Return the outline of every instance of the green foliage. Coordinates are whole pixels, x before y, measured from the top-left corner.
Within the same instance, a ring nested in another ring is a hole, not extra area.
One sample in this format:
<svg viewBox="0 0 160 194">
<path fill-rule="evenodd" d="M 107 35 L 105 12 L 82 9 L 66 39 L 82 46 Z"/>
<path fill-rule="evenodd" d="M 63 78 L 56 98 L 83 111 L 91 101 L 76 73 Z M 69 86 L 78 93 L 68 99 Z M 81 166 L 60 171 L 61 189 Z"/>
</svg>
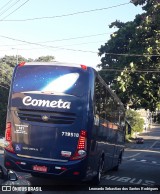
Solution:
<svg viewBox="0 0 160 194">
<path fill-rule="evenodd" d="M 54 61 L 55 57 L 54 59 L 54 56 L 47 55 L 49 56 L 42 56 L 35 60 L 35 61 L 40 62 L 49 62 Z"/>
<path fill-rule="evenodd" d="M 13 70 L 16 65 L 17 59 L 15 56 L 7 56 L 7 55 L 1 58 L 0 59 L 0 134 L 4 134 L 5 127 L 6 115 L 7 109 L 8 97 L 10 86 Z M 44 61 L 48 62 L 54 59 L 54 57 L 52 56 L 42 56 L 44 57 L 39 57 L 37 61 Z M 18 61 L 19 63 L 24 61 L 28 62 L 31 61 L 35 61 L 32 59 L 25 59 L 24 57 L 20 56 L 18 56 Z"/>
<path fill-rule="evenodd" d="M 1 87 L 0 88 L 0 134 L 4 134 L 5 125 L 6 115 L 7 106 L 8 98 L 9 89 L 8 89 Z"/>
<path fill-rule="evenodd" d="M 144 122 L 143 118 L 140 118 L 140 114 L 137 112 L 133 110 L 130 110 L 130 109 L 126 111 L 126 118 L 130 124 L 131 126 L 132 132 L 142 132 L 143 130 Z"/>
<path fill-rule="evenodd" d="M 2 58 L 0 58 L 0 134 L 4 134 L 5 127 L 6 113 L 7 109 L 8 97 L 10 86 L 11 79 L 14 67 L 15 67 L 16 63 L 16 57 L 12 56 L 5 56 Z"/>
<path fill-rule="evenodd" d="M 133 0 L 134 5 L 142 5 L 143 10 L 145 10 L 145 13 L 136 16 L 134 21 L 124 23 L 119 21 L 116 21 L 111 24 L 110 27 L 116 27 L 118 30 L 112 34 L 110 40 L 99 48 L 99 54 L 101 57 L 101 64 L 98 65 L 103 69 L 100 72 L 100 73 L 107 83 L 114 89 L 121 99 L 124 104 L 129 106 L 132 108 L 138 108 L 142 107 L 146 109 L 155 110 L 160 99 L 160 32 L 160 0 Z M 158 72 L 149 72 L 152 70 Z M 109 71 L 112 69 L 114 71 Z"/>
</svg>

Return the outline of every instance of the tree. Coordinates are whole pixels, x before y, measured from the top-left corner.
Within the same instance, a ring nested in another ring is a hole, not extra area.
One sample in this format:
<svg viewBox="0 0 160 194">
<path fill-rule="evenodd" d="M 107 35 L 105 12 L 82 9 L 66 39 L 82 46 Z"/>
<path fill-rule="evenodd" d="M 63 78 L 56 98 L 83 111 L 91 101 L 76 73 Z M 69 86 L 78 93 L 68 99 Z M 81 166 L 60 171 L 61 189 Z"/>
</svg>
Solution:
<svg viewBox="0 0 160 194">
<path fill-rule="evenodd" d="M 40 62 L 49 62 L 54 61 L 55 57 L 53 56 L 48 55 L 46 56 L 42 56 L 35 60 L 35 61 Z"/>
<path fill-rule="evenodd" d="M 139 113 L 133 110 L 127 110 L 126 113 L 126 118 L 129 123 L 130 123 L 131 127 L 131 131 L 132 133 L 135 132 L 142 132 L 143 130 L 144 122 L 143 118 L 141 118 Z"/>
<path fill-rule="evenodd" d="M 0 134 L 4 134 L 5 129 L 5 125 L 7 109 L 8 97 L 10 86 L 13 70 L 16 65 L 17 59 L 15 56 L 9 56 L 5 55 L 4 57 L 0 58 Z M 42 56 L 37 59 L 37 61 L 44 61 L 46 62 L 51 61 L 55 58 L 52 56 Z M 34 61 L 33 59 L 29 58 L 30 59 L 25 59 L 25 58 L 19 55 L 18 57 L 18 61 L 19 63 L 25 61 L 25 62 L 29 62 Z"/>
<path fill-rule="evenodd" d="M 107 83 L 114 89 L 121 99 L 124 104 L 133 108 L 138 108 L 142 107 L 146 109 L 155 110 L 160 99 L 160 13 L 160 0 L 133 0 L 132 3 L 136 6 L 141 5 L 145 12 L 136 16 L 134 21 L 127 22 L 125 23 L 118 21 L 111 23 L 110 28 L 116 27 L 118 30 L 112 34 L 110 40 L 99 48 L 99 54 L 101 57 L 101 64 L 98 65 L 103 69 L 100 72 L 100 73 Z"/>
<path fill-rule="evenodd" d="M 9 56 L 5 55 L 4 57 L 0 58 L 0 134 L 4 134 L 5 126 L 6 117 L 7 109 L 8 97 L 10 86 L 11 79 L 14 67 L 16 66 L 16 57 L 12 56 Z M 24 58 L 23 59 L 24 61 Z"/>
</svg>

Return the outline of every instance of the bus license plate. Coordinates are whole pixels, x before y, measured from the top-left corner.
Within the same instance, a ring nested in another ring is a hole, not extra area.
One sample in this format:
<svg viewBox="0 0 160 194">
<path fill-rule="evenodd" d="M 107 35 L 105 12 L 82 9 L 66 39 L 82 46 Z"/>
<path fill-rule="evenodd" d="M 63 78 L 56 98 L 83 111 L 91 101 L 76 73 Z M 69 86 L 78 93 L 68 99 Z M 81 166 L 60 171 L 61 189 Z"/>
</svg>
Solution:
<svg viewBox="0 0 160 194">
<path fill-rule="evenodd" d="M 34 165 L 33 168 L 33 170 L 41 172 L 47 172 L 47 167 L 46 166 L 42 166 Z"/>
</svg>

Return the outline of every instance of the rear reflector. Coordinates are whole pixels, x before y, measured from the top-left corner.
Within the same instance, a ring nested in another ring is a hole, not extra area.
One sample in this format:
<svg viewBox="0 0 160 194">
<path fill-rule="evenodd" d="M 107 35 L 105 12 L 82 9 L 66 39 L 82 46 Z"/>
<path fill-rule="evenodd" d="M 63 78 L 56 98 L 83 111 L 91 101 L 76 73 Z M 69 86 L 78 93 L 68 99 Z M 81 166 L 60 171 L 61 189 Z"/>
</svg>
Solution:
<svg viewBox="0 0 160 194">
<path fill-rule="evenodd" d="M 7 166 L 11 166 L 11 163 L 9 162 L 5 162 L 6 167 Z"/>
<path fill-rule="evenodd" d="M 72 175 L 79 175 L 81 173 L 77 171 L 76 171 L 72 173 L 74 174 Z"/>
<path fill-rule="evenodd" d="M 82 130 L 81 129 L 80 134 L 77 147 L 76 151 L 73 156 L 71 156 L 70 160 L 78 160 L 83 158 L 86 157 L 87 151 L 86 153 L 87 149 L 87 134 L 86 130 Z"/>
<path fill-rule="evenodd" d="M 14 162 L 17 164 L 21 164 L 21 162 L 17 161 L 18 162 Z"/>
<path fill-rule="evenodd" d="M 19 164 L 22 165 L 26 165 L 26 163 L 24 162 L 17 161 L 15 162 L 18 166 Z"/>
</svg>

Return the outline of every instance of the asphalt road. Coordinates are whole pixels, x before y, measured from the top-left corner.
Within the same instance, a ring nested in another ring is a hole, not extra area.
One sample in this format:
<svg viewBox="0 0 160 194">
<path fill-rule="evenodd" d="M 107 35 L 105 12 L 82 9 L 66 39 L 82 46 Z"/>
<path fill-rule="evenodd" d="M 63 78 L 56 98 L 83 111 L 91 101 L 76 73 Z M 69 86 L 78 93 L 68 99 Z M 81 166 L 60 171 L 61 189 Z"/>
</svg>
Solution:
<svg viewBox="0 0 160 194">
<path fill-rule="evenodd" d="M 66 181 L 62 183 L 56 180 L 45 178 L 33 177 L 29 174 L 23 173 L 18 173 L 24 176 L 34 185 L 53 185 L 62 184 L 61 188 L 63 187 L 65 191 L 58 191 L 60 193 L 82 193 L 84 194 L 89 192 L 94 194 L 103 193 L 111 194 L 112 193 L 120 194 L 124 193 L 126 194 L 130 193 L 132 194 L 139 193 L 144 194 L 142 193 L 148 194 L 152 193 L 156 194 L 160 194 L 160 192 L 155 190 L 151 191 L 150 192 L 152 186 L 154 190 L 159 186 L 160 188 L 160 126 L 153 126 L 151 130 L 139 135 L 144 138 L 144 144 L 128 143 L 126 145 L 125 151 L 123 156 L 123 160 L 118 171 L 109 171 L 103 175 L 101 183 L 99 187 L 91 186 L 86 186 L 86 184 L 80 184 L 78 187 L 77 184 L 72 184 Z M 67 191 L 68 187 L 67 185 L 70 185 L 70 188 L 77 188 L 77 191 L 72 191 Z M 3 150 L 0 153 L 0 163 L 3 163 Z M 44 194 L 57 193 L 57 191 L 45 191 Z M 117 191 L 110 190 L 112 186 Z M 150 190 L 144 191 L 144 187 L 150 189 Z M 44 192 L 35 192 L 38 194 Z M 82 189 L 82 191 L 78 191 L 78 190 Z M 97 189 L 103 189 L 98 191 Z"/>
</svg>

